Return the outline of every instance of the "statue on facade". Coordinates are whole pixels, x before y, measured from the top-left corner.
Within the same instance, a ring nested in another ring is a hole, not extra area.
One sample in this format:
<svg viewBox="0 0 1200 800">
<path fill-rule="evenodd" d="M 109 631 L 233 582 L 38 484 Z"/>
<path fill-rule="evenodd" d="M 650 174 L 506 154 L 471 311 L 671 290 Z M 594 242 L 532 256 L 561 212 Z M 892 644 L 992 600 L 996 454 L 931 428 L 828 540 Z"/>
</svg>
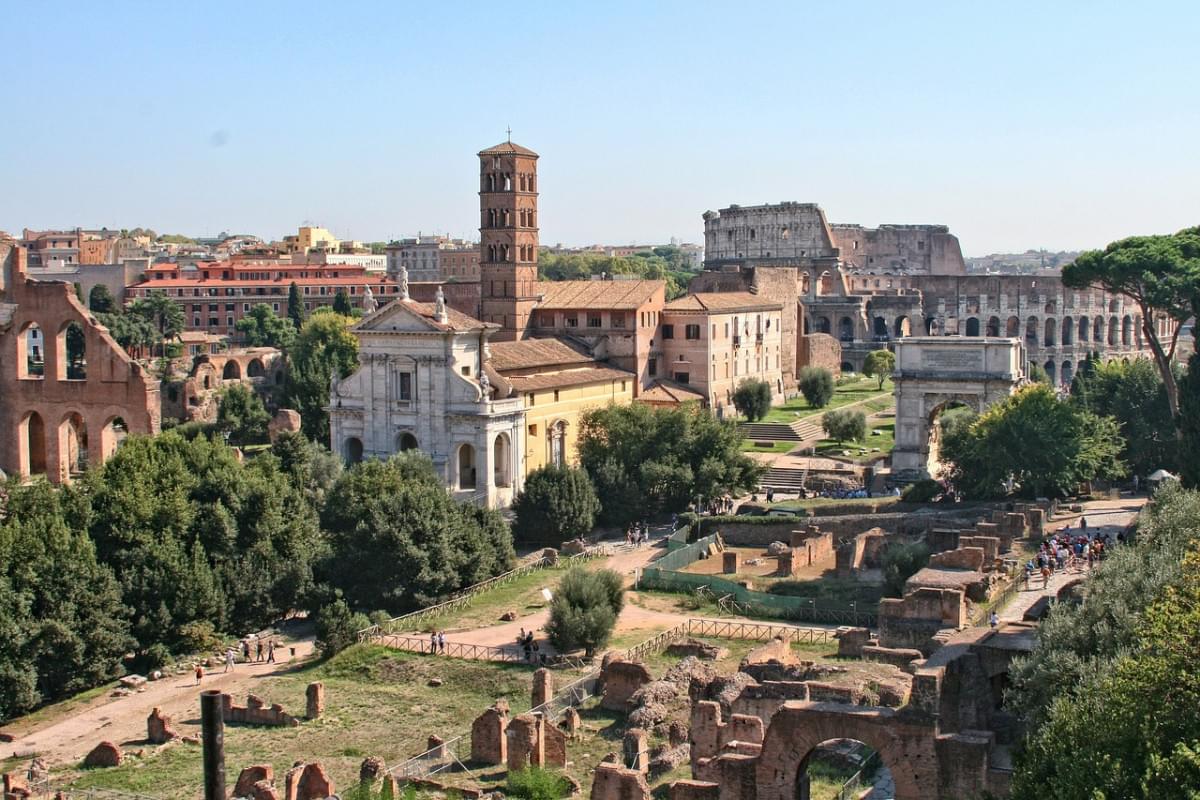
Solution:
<svg viewBox="0 0 1200 800">
<path fill-rule="evenodd" d="M 490 398 L 491 389 L 490 380 L 485 372 L 481 371 L 479 381 L 481 392 L 481 402 L 487 402 Z"/>
<path fill-rule="evenodd" d="M 364 314 L 370 314 L 377 310 L 379 303 L 375 298 L 369 285 L 365 287 L 363 303 L 362 305 Z"/>
<path fill-rule="evenodd" d="M 439 284 L 435 297 L 435 319 L 439 322 L 445 323 L 448 319 L 448 315 L 446 310 L 445 299 L 441 286 Z"/>
<path fill-rule="evenodd" d="M 401 300 L 410 300 L 408 282 L 408 272 L 405 266 L 401 265 L 397 276 L 397 280 L 399 288 L 399 296 Z"/>
</svg>

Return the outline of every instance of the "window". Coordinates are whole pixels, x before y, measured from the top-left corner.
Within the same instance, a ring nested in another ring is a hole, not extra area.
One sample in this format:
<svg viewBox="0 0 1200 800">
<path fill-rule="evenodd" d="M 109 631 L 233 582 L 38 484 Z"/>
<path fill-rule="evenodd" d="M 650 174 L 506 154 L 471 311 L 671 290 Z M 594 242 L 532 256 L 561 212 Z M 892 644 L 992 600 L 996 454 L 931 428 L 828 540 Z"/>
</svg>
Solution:
<svg viewBox="0 0 1200 800">
<path fill-rule="evenodd" d="M 536 393 L 527 393 L 526 399 L 529 406 L 532 406 L 536 405 Z"/>
<path fill-rule="evenodd" d="M 657 375 L 657 358 L 652 357 L 647 360 L 647 372 L 648 376 L 653 377 Z"/>
<path fill-rule="evenodd" d="M 559 390 L 555 389 L 553 395 L 554 393 L 554 402 L 558 402 L 560 399 L 560 394 Z"/>
<path fill-rule="evenodd" d="M 471 370 L 470 366 L 462 366 L 461 369 L 461 374 L 469 377 L 471 374 Z"/>
<path fill-rule="evenodd" d="M 587 326 L 590 328 L 600 328 L 602 323 L 600 314 L 589 314 L 587 320 Z"/>
<path fill-rule="evenodd" d="M 193 327 L 201 327 L 201 317 L 195 316 L 193 319 Z"/>
<path fill-rule="evenodd" d="M 620 313 L 610 315 L 611 327 L 616 328 L 625 328 L 625 315 Z"/>
<path fill-rule="evenodd" d="M 244 302 L 243 307 L 243 312 L 245 313 L 250 311 L 250 304 Z"/>
<path fill-rule="evenodd" d="M 225 304 L 225 311 L 228 312 L 233 312 L 235 309 L 235 305 L 237 304 L 230 303 L 229 304 Z"/>
<path fill-rule="evenodd" d="M 673 325 L 663 325 L 662 331 L 663 331 L 663 340 L 673 339 Z"/>
<path fill-rule="evenodd" d="M 528 435 L 531 437 L 536 437 L 538 434 L 538 428 L 536 424 L 532 424 L 528 426 Z"/>
<path fill-rule="evenodd" d="M 674 372 L 674 380 L 679 383 L 683 384 L 687 384 L 689 382 L 690 374 L 687 372 Z"/>
<path fill-rule="evenodd" d="M 213 327 L 217 326 L 219 321 L 217 317 L 209 317 L 208 322 L 208 327 Z"/>
<path fill-rule="evenodd" d="M 700 326 L 696 324 L 690 324 L 685 326 L 685 338 L 691 340 L 696 340 L 700 339 Z"/>
<path fill-rule="evenodd" d="M 407 372 L 399 373 L 398 396 L 399 400 L 407 402 L 412 400 L 412 374 Z"/>
<path fill-rule="evenodd" d="M 577 316 L 572 315 L 566 317 L 566 326 L 571 328 L 578 327 L 578 320 Z"/>
<path fill-rule="evenodd" d="M 215 312 L 219 310 L 219 308 L 217 304 L 210 304 L 208 307 L 209 312 Z"/>
<path fill-rule="evenodd" d="M 234 324 L 234 319 L 232 316 L 228 316 L 226 325 L 231 328 Z"/>
<path fill-rule="evenodd" d="M 274 312 L 278 313 L 280 308 L 280 304 L 277 302 L 272 304 Z"/>
</svg>

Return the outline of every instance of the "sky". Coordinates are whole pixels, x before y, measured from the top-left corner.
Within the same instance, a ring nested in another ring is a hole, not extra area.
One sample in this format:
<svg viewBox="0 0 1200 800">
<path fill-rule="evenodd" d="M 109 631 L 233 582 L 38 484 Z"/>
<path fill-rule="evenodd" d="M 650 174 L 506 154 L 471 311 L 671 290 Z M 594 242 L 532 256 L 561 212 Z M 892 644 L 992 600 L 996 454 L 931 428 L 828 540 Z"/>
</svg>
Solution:
<svg viewBox="0 0 1200 800">
<path fill-rule="evenodd" d="M 321 224 L 342 238 L 375 241 L 423 232 L 477 238 L 478 151 L 507 138 L 538 151 L 542 244 L 701 242 L 705 209 L 790 201 L 819 203 L 832 223 L 946 223 L 968 254 L 1099 247 L 1127 235 L 1171 232 L 1200 222 L 1200 2 L 671 2 L 373 3 L 243 2 L 161 3 L 0 0 L 6 35 L 0 51 L 0 81 L 7 109 L 0 130 L 0 229 L 139 226 L 197 236 L 239 231 L 277 239 L 303 224 Z"/>
</svg>

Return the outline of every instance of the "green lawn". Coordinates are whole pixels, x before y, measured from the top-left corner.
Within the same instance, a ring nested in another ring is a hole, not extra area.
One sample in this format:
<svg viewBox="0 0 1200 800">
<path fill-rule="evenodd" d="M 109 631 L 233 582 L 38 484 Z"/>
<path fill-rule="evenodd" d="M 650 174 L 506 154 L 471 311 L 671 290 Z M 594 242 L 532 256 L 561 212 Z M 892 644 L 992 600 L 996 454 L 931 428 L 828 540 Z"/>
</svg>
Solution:
<svg viewBox="0 0 1200 800">
<path fill-rule="evenodd" d="M 880 460 L 890 455 L 895 445 L 894 431 L 895 425 L 894 420 L 871 426 L 871 430 L 877 430 L 881 432 L 877 437 L 869 432 L 864 442 L 838 442 L 828 439 L 824 439 L 816 445 L 816 455 L 822 456 L 843 458 L 860 463 L 868 463 Z"/>
<path fill-rule="evenodd" d="M 885 381 L 882 392 L 875 379 L 863 378 L 837 387 L 834 396 L 829 405 L 822 408 L 814 408 L 808 404 L 802 395 L 793 398 L 781 405 L 772 408 L 762 421 L 787 423 L 830 410 L 866 400 L 887 398 L 890 406 L 892 387 L 891 381 Z"/>
<path fill-rule="evenodd" d="M 792 451 L 800 443 L 793 441 L 763 441 L 760 445 L 760 440 L 755 440 L 747 439 L 742 442 L 741 449 L 745 452 L 755 452 L 777 454 L 786 454 Z M 769 446 L 761 446 L 765 444 Z"/>
<path fill-rule="evenodd" d="M 540 589 L 555 587 L 567 569 L 563 567 L 554 567 L 535 570 L 490 590 L 475 595 L 470 605 L 441 615 L 422 617 L 415 626 L 410 626 L 408 630 L 418 629 L 425 632 L 436 630 L 447 631 L 476 629 L 498 623 L 501 615 L 508 611 L 514 611 L 520 616 L 535 613 L 546 605 Z"/>
</svg>

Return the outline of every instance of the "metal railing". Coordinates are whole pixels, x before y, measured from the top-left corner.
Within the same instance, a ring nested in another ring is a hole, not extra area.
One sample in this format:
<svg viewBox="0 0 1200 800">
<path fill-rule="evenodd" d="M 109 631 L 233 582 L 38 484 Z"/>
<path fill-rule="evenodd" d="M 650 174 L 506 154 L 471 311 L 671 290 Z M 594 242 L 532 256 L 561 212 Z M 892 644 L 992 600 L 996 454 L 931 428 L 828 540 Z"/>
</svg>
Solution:
<svg viewBox="0 0 1200 800">
<path fill-rule="evenodd" d="M 834 632 L 826 629 L 808 628 L 752 622 L 724 621 L 693 618 L 688 620 L 686 632 L 691 635 L 713 638 L 767 641 L 780 637 L 793 643 L 824 644 L 834 640 Z"/>
</svg>

